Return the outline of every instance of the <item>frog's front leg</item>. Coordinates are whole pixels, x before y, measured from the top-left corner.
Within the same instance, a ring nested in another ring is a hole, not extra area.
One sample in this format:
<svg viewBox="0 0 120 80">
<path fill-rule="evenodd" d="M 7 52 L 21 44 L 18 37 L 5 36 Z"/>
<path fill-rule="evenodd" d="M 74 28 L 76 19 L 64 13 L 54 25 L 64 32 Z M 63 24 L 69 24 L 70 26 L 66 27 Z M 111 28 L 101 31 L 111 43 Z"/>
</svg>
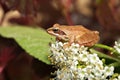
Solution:
<svg viewBox="0 0 120 80">
<path fill-rule="evenodd" d="M 74 43 L 74 38 L 75 40 L 74 36 L 70 36 L 72 37 L 69 37 L 69 39 L 65 45 L 64 44 L 64 48 L 66 48 L 70 46 L 71 46 L 72 43 Z"/>
<path fill-rule="evenodd" d="M 64 42 L 68 42 L 69 40 L 70 39 L 66 36 L 62 35 L 63 36 L 59 35 L 60 36 L 56 37 L 56 40 L 59 41 Z"/>
<path fill-rule="evenodd" d="M 70 45 L 75 42 L 75 36 L 71 35 L 73 36 L 70 36 L 69 43 Z"/>
</svg>

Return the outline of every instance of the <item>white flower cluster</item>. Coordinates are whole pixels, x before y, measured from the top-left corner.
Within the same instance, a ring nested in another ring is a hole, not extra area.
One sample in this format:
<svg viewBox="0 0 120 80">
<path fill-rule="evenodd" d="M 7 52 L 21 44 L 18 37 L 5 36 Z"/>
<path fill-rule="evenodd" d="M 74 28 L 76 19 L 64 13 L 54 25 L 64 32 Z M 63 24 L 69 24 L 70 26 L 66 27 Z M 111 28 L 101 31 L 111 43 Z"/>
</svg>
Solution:
<svg viewBox="0 0 120 80">
<path fill-rule="evenodd" d="M 56 44 L 51 44 L 50 51 L 51 49 L 51 55 L 49 57 L 50 59 L 52 64 L 57 66 L 58 68 L 59 69 L 55 72 L 56 76 L 57 77 L 55 77 L 50 80 L 113 80 L 109 78 L 111 78 L 111 77 L 114 73 L 114 67 L 112 66 L 107 66 L 103 65 L 103 63 L 97 55 L 96 53 L 91 53 L 89 52 L 87 47 L 81 46 L 78 45 L 80 44 L 74 44 L 74 43 L 70 46 L 66 48 L 63 47 L 67 44 L 66 43 L 58 42 L 54 43 Z M 118 80 L 120 80 L 119 78 Z"/>
<path fill-rule="evenodd" d="M 114 47 L 117 52 L 120 53 L 120 39 L 119 41 L 115 41 L 115 46 Z"/>
</svg>

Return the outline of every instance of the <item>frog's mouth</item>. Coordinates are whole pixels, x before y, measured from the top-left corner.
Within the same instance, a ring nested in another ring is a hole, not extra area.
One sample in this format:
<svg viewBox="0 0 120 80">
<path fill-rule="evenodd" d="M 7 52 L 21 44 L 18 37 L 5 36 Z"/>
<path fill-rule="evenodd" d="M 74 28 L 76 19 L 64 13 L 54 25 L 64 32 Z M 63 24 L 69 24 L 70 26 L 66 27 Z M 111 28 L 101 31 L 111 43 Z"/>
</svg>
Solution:
<svg viewBox="0 0 120 80">
<path fill-rule="evenodd" d="M 66 33 L 56 28 L 50 28 L 46 30 L 48 31 L 47 32 L 52 35 L 55 36 L 56 36 L 57 40 L 63 41 L 67 42 L 65 41 L 69 41 L 69 39 L 66 35 Z"/>
</svg>

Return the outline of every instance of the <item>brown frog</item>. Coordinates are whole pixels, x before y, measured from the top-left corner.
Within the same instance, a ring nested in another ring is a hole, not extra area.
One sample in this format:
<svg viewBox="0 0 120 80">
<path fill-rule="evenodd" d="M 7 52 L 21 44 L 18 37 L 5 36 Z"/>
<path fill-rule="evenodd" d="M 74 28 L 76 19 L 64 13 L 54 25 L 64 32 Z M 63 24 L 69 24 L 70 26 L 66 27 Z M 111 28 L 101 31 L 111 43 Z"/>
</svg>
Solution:
<svg viewBox="0 0 120 80">
<path fill-rule="evenodd" d="M 88 29 L 87 29 L 81 25 L 72 26 L 68 26 L 64 25 L 54 24 L 53 27 L 47 29 L 47 32 L 52 35 L 56 36 L 57 40 L 64 42 L 68 42 L 69 46 L 70 45 L 73 43 L 78 43 L 79 45 L 90 46 L 88 47 L 92 46 L 99 41 L 99 32 L 97 31 L 92 31 Z"/>
</svg>

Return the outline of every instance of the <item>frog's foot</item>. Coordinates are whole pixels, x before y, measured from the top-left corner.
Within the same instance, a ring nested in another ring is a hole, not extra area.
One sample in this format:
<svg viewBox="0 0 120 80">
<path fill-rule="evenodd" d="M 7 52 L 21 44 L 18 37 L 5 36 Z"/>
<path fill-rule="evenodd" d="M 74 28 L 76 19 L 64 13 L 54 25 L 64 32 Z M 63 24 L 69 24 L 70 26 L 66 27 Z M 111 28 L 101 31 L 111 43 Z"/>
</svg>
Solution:
<svg viewBox="0 0 120 80">
<path fill-rule="evenodd" d="M 69 43 L 65 43 L 63 46 L 64 50 L 65 49 L 71 46 L 71 44 Z"/>
</svg>

